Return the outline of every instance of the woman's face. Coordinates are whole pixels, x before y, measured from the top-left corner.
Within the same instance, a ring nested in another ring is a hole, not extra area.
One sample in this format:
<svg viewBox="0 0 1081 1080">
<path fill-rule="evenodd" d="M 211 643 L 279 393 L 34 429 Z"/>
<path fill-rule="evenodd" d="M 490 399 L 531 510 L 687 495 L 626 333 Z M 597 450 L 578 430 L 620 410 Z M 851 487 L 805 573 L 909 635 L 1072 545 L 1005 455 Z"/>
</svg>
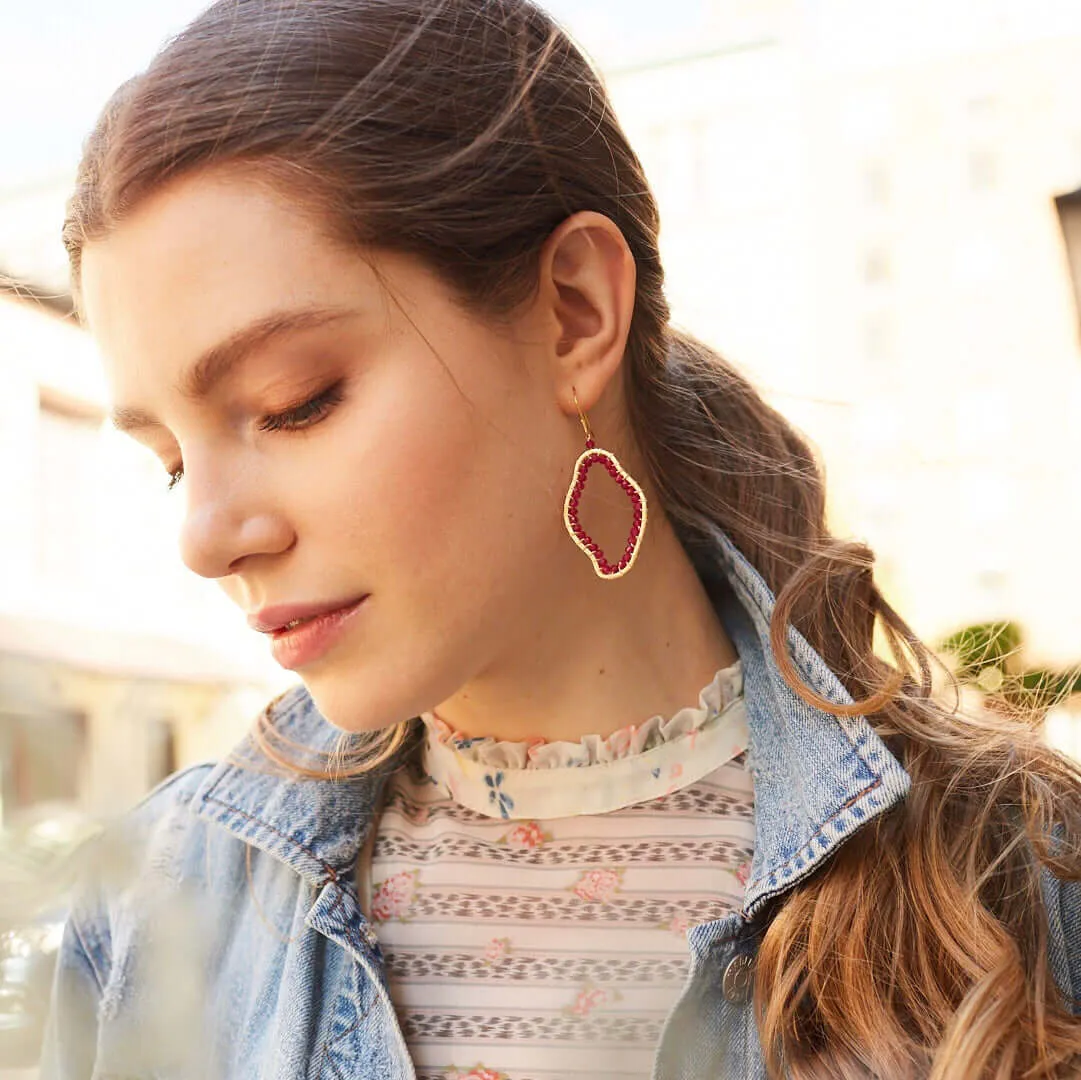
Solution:
<svg viewBox="0 0 1081 1080">
<path fill-rule="evenodd" d="M 157 192 L 111 235 L 84 249 L 81 284 L 84 313 L 104 357 L 118 424 L 161 458 L 163 484 L 176 472 L 176 496 L 186 502 L 180 545 L 183 559 L 195 573 L 216 579 L 245 615 L 279 626 L 291 611 L 345 610 L 270 639 L 280 661 L 300 674 L 327 720 L 346 730 L 375 730 L 437 706 L 509 648 L 527 647 L 531 623 L 553 600 L 550 583 L 580 557 L 562 529 L 562 499 L 582 435 L 557 404 L 547 363 L 546 323 L 525 311 L 500 328 L 463 311 L 436 277 L 411 258 L 380 252 L 366 259 L 333 243 L 285 197 L 236 177 L 198 173 Z"/>
</svg>

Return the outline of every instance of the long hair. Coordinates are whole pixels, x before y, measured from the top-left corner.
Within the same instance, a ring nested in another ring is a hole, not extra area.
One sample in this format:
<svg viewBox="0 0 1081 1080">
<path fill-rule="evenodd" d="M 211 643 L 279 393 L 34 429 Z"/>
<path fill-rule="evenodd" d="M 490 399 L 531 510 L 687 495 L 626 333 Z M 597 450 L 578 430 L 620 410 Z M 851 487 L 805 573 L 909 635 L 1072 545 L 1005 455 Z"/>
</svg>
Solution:
<svg viewBox="0 0 1081 1080">
<path fill-rule="evenodd" d="M 88 140 L 64 229 L 77 294 L 82 245 L 106 237 L 141 200 L 174 178 L 213 166 L 245 171 L 313 211 L 338 241 L 413 254 L 439 274 L 469 311 L 498 318 L 532 295 L 541 245 L 562 220 L 581 209 L 605 213 L 623 232 L 637 265 L 637 290 L 623 369 L 630 422 L 658 498 L 689 553 L 703 547 L 710 522 L 726 532 L 776 594 L 770 642 L 784 677 L 803 699 L 832 715 L 866 715 L 913 778 L 908 798 L 854 835 L 825 866 L 781 898 L 761 944 L 755 984 L 757 1019 L 769 1071 L 774 1077 L 989 1078 L 1062 1076 L 1081 1048 L 1081 1031 L 1048 970 L 1048 920 L 1039 894 L 1042 866 L 1069 880 L 1081 878 L 1081 774 L 1043 742 L 1036 717 L 966 715 L 932 691 L 932 662 L 940 661 L 885 600 L 874 580 L 872 551 L 827 531 L 823 472 L 807 440 L 724 357 L 670 325 L 658 248 L 659 212 L 640 163 L 617 121 L 600 75 L 564 31 L 529 0 L 219 0 L 163 47 L 147 69 L 117 89 Z M 795 625 L 841 679 L 856 702 L 846 708 L 822 699 L 801 681 L 784 647 L 787 623 Z M 346 776 L 386 763 L 410 738 L 405 725 L 365 739 L 349 763 L 335 761 L 333 775 Z M 288 766 L 287 744 L 264 713 L 254 735 L 268 757 Z M 876 626 L 889 646 L 892 662 L 875 653 Z"/>
</svg>

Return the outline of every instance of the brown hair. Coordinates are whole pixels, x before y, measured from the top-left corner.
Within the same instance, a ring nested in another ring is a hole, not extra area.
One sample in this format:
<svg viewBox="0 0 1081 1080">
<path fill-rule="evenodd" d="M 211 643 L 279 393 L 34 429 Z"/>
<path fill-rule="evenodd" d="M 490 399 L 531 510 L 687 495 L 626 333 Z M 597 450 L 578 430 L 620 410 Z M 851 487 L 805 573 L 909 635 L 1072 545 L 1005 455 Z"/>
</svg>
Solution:
<svg viewBox="0 0 1081 1080">
<path fill-rule="evenodd" d="M 967 716 L 932 693 L 931 652 L 887 603 L 873 580 L 873 552 L 826 530 L 823 474 L 807 441 L 721 356 L 670 325 L 658 248 L 659 214 L 642 169 L 615 117 L 600 77 L 563 30 L 528 0 L 219 0 L 162 50 L 148 69 L 118 89 L 88 141 L 64 232 L 76 286 L 83 243 L 106 236 L 138 202 L 172 178 L 208 167 L 242 168 L 312 208 L 341 241 L 414 254 L 440 274 L 472 311 L 498 317 L 528 297 L 535 284 L 537 254 L 548 235 L 568 214 L 587 209 L 605 214 L 622 229 L 637 265 L 637 293 L 623 371 L 630 423 L 661 504 L 690 553 L 703 546 L 708 521 L 724 529 L 777 595 L 770 642 L 784 676 L 804 700 L 834 715 L 866 714 L 913 779 L 908 799 L 855 834 L 824 867 L 781 898 L 760 948 L 755 991 L 760 1033 L 771 1075 L 799 1077 L 1054 1077 L 1081 1051 L 1081 1033 L 1048 970 L 1048 924 L 1040 893 L 1041 864 L 1067 879 L 1081 878 L 1081 776 L 1074 764 L 1044 746 L 1034 717 Z M 857 703 L 846 708 L 822 699 L 801 682 L 783 643 L 791 621 L 845 683 Z M 390 760 L 411 735 L 407 724 L 371 739 L 343 776 Z M 263 716 L 255 734 L 268 757 L 285 764 L 284 741 Z M 892 664 L 872 647 L 876 625 L 891 648 Z M 1067 843 L 1050 844 L 1056 824 Z"/>
</svg>

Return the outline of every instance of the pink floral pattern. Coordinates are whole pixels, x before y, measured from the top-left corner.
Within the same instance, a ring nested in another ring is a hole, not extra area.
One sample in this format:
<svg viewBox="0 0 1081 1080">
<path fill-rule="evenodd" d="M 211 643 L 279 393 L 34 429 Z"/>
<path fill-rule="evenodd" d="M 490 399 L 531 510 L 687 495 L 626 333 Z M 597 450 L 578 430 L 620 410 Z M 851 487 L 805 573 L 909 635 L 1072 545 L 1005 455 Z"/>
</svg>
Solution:
<svg viewBox="0 0 1081 1080">
<path fill-rule="evenodd" d="M 735 872 L 735 875 L 740 884 L 746 887 L 750 876 L 751 868 L 751 864 L 750 860 L 746 860 L 739 865 Z"/>
<path fill-rule="evenodd" d="M 446 1080 L 510 1080 L 509 1074 L 491 1069 L 479 1064 L 466 1071 L 452 1066 L 445 1071 Z"/>
<path fill-rule="evenodd" d="M 622 995 L 617 991 L 611 991 L 587 982 L 579 990 L 573 1003 L 562 1010 L 565 1014 L 584 1017 L 589 1015 L 595 1010 L 610 1002 L 621 1000 Z"/>
<path fill-rule="evenodd" d="M 573 892 L 581 899 L 589 901 L 597 901 L 606 902 L 612 894 L 619 890 L 624 872 L 624 867 L 615 870 L 607 869 L 594 869 L 583 872 L 579 880 L 573 887 Z"/>
<path fill-rule="evenodd" d="M 419 870 L 402 871 L 375 885 L 372 900 L 372 917 L 374 921 L 381 922 L 393 919 L 405 919 L 416 890 Z"/>
<path fill-rule="evenodd" d="M 509 937 L 492 938 L 484 949 L 484 958 L 485 964 L 490 965 L 495 963 L 504 958 L 510 951 L 511 946 Z"/>
<path fill-rule="evenodd" d="M 635 735 L 637 731 L 637 725 L 631 725 L 620 729 L 608 736 L 607 741 L 612 756 L 616 758 L 631 756 Z"/>
<path fill-rule="evenodd" d="M 539 822 L 533 820 L 518 824 L 503 837 L 503 842 L 512 847 L 528 849 L 533 849 L 552 839 L 552 835 L 541 828 Z"/>
<path fill-rule="evenodd" d="M 691 925 L 689 918 L 681 913 L 677 913 L 666 923 L 661 924 L 663 928 L 678 936 L 685 936 Z"/>
</svg>

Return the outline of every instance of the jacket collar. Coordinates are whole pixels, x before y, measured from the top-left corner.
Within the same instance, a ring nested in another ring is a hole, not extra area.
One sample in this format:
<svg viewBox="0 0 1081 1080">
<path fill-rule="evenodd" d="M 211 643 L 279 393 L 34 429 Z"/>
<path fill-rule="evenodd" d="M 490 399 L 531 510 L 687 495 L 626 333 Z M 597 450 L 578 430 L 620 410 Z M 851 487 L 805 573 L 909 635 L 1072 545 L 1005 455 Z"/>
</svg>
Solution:
<svg viewBox="0 0 1081 1080">
<path fill-rule="evenodd" d="M 911 779 L 863 716 L 837 717 L 807 704 L 785 683 L 771 654 L 768 625 L 775 599 L 764 580 L 723 531 L 714 528 L 709 550 L 694 555 L 696 566 L 741 659 L 751 744 L 749 755 L 755 790 L 756 841 L 742 915 L 748 920 L 768 901 L 811 873 L 856 830 L 906 796 Z M 190 805 L 199 818 L 221 825 L 242 840 L 278 858 L 316 887 L 351 871 L 369 829 L 386 772 L 342 780 L 309 779 L 270 767 L 248 735 L 204 780 Z M 342 732 L 321 717 L 305 687 L 297 685 L 269 705 L 270 718 L 294 757 L 319 770 L 342 741 Z M 795 628 L 787 627 L 787 643 L 795 667 L 807 684 L 829 702 L 849 705 L 853 700 L 833 671 Z"/>
</svg>

